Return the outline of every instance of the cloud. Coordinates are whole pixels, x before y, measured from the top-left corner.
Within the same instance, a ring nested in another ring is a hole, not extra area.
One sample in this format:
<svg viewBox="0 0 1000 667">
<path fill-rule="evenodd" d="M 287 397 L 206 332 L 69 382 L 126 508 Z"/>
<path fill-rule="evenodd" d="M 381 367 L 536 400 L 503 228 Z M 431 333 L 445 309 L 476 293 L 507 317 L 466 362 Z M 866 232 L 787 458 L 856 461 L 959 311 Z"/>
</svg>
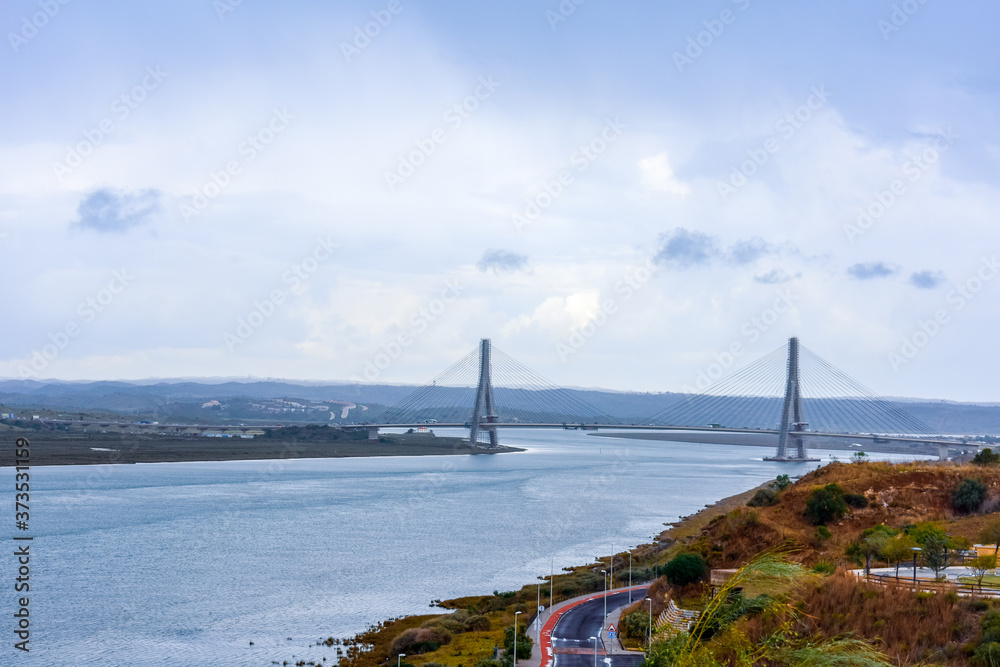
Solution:
<svg viewBox="0 0 1000 667">
<path fill-rule="evenodd" d="M 914 286 L 921 289 L 933 289 L 941 285 L 945 281 L 945 276 L 941 271 L 924 270 L 912 274 L 909 279 L 909 283 Z"/>
<path fill-rule="evenodd" d="M 755 275 L 753 281 L 764 284 L 782 284 L 801 277 L 801 272 L 791 275 L 781 269 L 772 269 L 766 272 Z"/>
<path fill-rule="evenodd" d="M 640 172 L 640 181 L 642 185 L 650 189 L 665 192 L 683 197 L 687 196 L 692 191 L 688 185 L 679 181 L 675 177 L 674 172 L 669 162 L 668 153 L 662 153 L 639 160 L 638 165 Z"/>
<path fill-rule="evenodd" d="M 78 207 L 78 220 L 72 223 L 76 226 L 101 232 L 122 233 L 129 229 L 149 222 L 152 215 L 160 210 L 160 191 L 154 189 L 144 190 L 131 194 L 104 188 L 92 192 L 81 201 Z"/>
<path fill-rule="evenodd" d="M 524 271 L 528 265 L 528 260 L 527 256 L 510 251 L 495 249 L 488 249 L 484 253 L 476 265 L 477 269 L 482 272 L 492 271 L 496 273 Z"/>
<path fill-rule="evenodd" d="M 858 263 L 848 268 L 847 273 L 852 277 L 859 280 L 866 280 L 885 277 L 892 275 L 898 272 L 898 267 L 884 262 L 868 262 L 864 263 Z"/>
<path fill-rule="evenodd" d="M 734 263 L 741 265 L 751 263 L 763 256 L 775 253 L 777 249 L 759 237 L 754 237 L 750 239 L 737 241 L 728 249 L 727 254 L 728 258 Z"/>
<path fill-rule="evenodd" d="M 684 228 L 677 228 L 670 234 L 661 234 L 659 238 L 660 246 L 654 257 L 655 263 L 673 268 L 684 268 L 708 263 L 720 254 L 717 241 L 714 237 L 695 231 L 689 231 Z"/>
</svg>

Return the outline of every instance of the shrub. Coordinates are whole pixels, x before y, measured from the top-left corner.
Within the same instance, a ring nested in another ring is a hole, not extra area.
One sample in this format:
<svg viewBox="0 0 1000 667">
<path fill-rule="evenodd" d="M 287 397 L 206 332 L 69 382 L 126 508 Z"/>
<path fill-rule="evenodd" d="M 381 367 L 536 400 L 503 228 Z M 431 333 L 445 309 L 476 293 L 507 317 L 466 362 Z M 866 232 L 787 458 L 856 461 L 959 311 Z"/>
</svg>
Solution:
<svg viewBox="0 0 1000 667">
<path fill-rule="evenodd" d="M 813 524 L 824 524 L 832 520 L 841 518 L 847 511 L 847 505 L 844 499 L 844 491 L 836 484 L 829 484 L 824 487 L 814 490 L 807 501 L 805 514 Z"/>
<path fill-rule="evenodd" d="M 769 488 L 779 491 L 783 491 L 787 488 L 792 484 L 789 475 L 785 474 L 777 476 L 775 480 L 769 484 Z"/>
<path fill-rule="evenodd" d="M 816 563 L 816 564 L 813 568 L 813 572 L 824 574 L 831 574 L 836 570 L 835 566 L 831 563 L 824 561 Z"/>
<path fill-rule="evenodd" d="M 865 496 L 860 494 L 844 494 L 844 500 L 849 506 L 860 509 L 868 508 L 869 502 Z"/>
<path fill-rule="evenodd" d="M 649 628 L 649 615 L 641 611 L 634 611 L 624 616 L 621 620 L 620 625 L 626 637 L 635 638 L 644 638 Z"/>
<path fill-rule="evenodd" d="M 987 465 L 995 465 L 1000 463 L 1000 453 L 994 453 L 992 449 L 988 448 L 985 448 L 974 456 L 971 462 L 976 465 L 986 466 Z"/>
<path fill-rule="evenodd" d="M 961 512 L 970 513 L 978 509 L 982 504 L 986 497 L 987 487 L 976 479 L 964 478 L 956 487 L 952 493 L 951 501 L 954 509 Z"/>
<path fill-rule="evenodd" d="M 516 641 L 516 657 L 520 659 L 527 659 L 531 657 L 533 642 L 531 638 L 526 635 L 527 626 L 519 626 Z M 514 637 L 514 629 L 511 625 L 510 627 L 505 628 L 504 643 L 504 648 L 508 656 L 513 652 L 515 644 Z"/>
<path fill-rule="evenodd" d="M 973 663 L 985 667 L 1000 667 L 1000 643 L 994 642 L 989 642 L 978 646 L 975 650 L 973 656 Z"/>
<path fill-rule="evenodd" d="M 706 566 L 705 562 L 699 554 L 685 553 L 677 556 L 668 563 L 664 569 L 664 573 L 669 583 L 676 586 L 682 586 L 699 581 L 705 576 Z"/>
<path fill-rule="evenodd" d="M 814 542 L 820 543 L 831 538 L 832 534 L 826 526 L 819 525 L 816 529 L 814 533 Z"/>
<path fill-rule="evenodd" d="M 487 631 L 491 629 L 490 619 L 483 615 L 474 615 L 467 619 L 465 623 L 465 626 L 468 631 Z"/>
<path fill-rule="evenodd" d="M 774 505 L 778 503 L 778 495 L 776 491 L 769 489 L 759 489 L 751 499 L 746 504 L 751 507 L 764 507 Z"/>
</svg>

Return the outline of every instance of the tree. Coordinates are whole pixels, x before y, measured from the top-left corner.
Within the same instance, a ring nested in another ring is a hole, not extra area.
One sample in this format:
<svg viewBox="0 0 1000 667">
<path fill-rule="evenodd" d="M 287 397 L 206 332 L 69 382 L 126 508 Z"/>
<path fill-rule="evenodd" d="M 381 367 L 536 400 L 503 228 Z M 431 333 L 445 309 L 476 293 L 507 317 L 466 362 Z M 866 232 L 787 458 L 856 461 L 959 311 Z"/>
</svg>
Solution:
<svg viewBox="0 0 1000 667">
<path fill-rule="evenodd" d="M 523 625 L 518 627 L 516 647 L 516 654 L 518 659 L 528 659 L 531 655 L 533 643 L 532 639 L 526 635 L 527 626 Z M 504 642 L 504 646 L 506 657 L 512 656 L 514 648 L 514 626 L 505 627 Z"/>
<path fill-rule="evenodd" d="M 940 575 L 940 572 L 947 567 L 947 539 L 935 536 L 927 539 L 924 544 L 923 549 L 923 556 L 925 564 L 933 570 L 937 579 Z"/>
<path fill-rule="evenodd" d="M 677 556 L 669 562 L 667 564 L 664 569 L 664 573 L 669 583 L 677 586 L 681 586 L 699 581 L 704 577 L 706 569 L 706 565 L 703 559 L 699 555 L 691 553 L 685 553 Z"/>
<path fill-rule="evenodd" d="M 976 465 L 984 466 L 1000 464 L 1000 454 L 996 453 L 990 448 L 985 448 L 974 456 L 971 462 Z"/>
<path fill-rule="evenodd" d="M 953 508 L 961 512 L 970 513 L 978 509 L 982 504 L 985 499 L 987 491 L 987 487 L 977 480 L 969 478 L 964 478 L 956 487 L 953 491 L 951 499 Z"/>
<path fill-rule="evenodd" d="M 946 540 L 947 536 L 944 530 L 936 524 L 931 522 L 922 522 L 907 529 L 906 533 L 912 536 L 917 545 L 923 547 L 928 539 L 933 537 Z"/>
<path fill-rule="evenodd" d="M 1000 550 L 1000 521 L 994 520 L 983 528 L 980 533 L 979 538 L 983 544 L 992 545 L 995 547 L 994 556 L 996 556 Z"/>
<path fill-rule="evenodd" d="M 872 559 L 877 556 L 881 556 L 883 552 L 895 535 L 897 531 L 883 524 L 879 524 L 864 531 L 861 535 L 860 539 L 848 548 L 847 555 L 858 559 L 863 557 L 866 576 L 870 573 Z"/>
<path fill-rule="evenodd" d="M 973 576 L 977 581 L 980 592 L 982 592 L 982 583 L 985 576 L 988 572 L 995 569 L 997 565 L 997 557 L 994 555 L 977 556 L 968 563 Z"/>
<path fill-rule="evenodd" d="M 895 563 L 895 575 L 898 580 L 898 572 L 900 564 L 911 559 L 913 554 L 912 548 L 918 545 L 910 535 L 898 535 L 886 543 L 881 552 L 881 556 L 887 563 Z"/>
<path fill-rule="evenodd" d="M 775 480 L 769 484 L 770 488 L 780 492 L 783 491 L 792 484 L 789 475 L 785 474 L 782 474 L 777 476 Z"/>
<path fill-rule="evenodd" d="M 824 524 L 832 520 L 841 518 L 847 511 L 847 505 L 844 499 L 844 491 L 836 484 L 829 484 L 824 487 L 814 490 L 807 501 L 806 505 L 805 514 L 814 524 Z"/>
</svg>

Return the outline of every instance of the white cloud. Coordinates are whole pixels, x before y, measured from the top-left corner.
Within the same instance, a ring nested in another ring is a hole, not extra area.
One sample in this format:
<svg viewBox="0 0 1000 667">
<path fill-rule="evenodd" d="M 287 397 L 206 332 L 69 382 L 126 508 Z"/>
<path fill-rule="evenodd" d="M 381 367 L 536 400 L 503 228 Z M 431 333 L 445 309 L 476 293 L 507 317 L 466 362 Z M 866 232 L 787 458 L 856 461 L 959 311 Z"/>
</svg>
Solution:
<svg viewBox="0 0 1000 667">
<path fill-rule="evenodd" d="M 690 194 L 691 190 L 690 185 L 678 181 L 670 164 L 668 155 L 666 152 L 643 158 L 637 163 L 640 171 L 640 182 L 646 188 L 684 197 Z"/>
</svg>

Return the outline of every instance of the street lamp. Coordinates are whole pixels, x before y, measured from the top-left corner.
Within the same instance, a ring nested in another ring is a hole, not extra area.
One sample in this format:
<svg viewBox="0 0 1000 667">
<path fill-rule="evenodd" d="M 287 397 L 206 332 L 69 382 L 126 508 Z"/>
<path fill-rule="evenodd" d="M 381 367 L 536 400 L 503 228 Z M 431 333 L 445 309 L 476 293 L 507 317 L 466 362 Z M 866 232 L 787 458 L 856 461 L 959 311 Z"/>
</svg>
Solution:
<svg viewBox="0 0 1000 667">
<path fill-rule="evenodd" d="M 599 639 L 595 636 L 590 637 L 590 639 L 594 641 L 594 663 L 595 667 L 597 667 L 597 639 Z"/>
<path fill-rule="evenodd" d="M 647 636 L 647 645 L 651 647 L 651 612 L 652 602 L 651 598 L 648 597 L 644 600 L 649 603 L 649 622 Z"/>
<path fill-rule="evenodd" d="M 400 667 L 400 664 L 401 658 L 405 656 L 405 653 L 401 654 L 398 654 L 397 661 L 397 667 Z"/>
<path fill-rule="evenodd" d="M 913 553 L 913 581 L 915 590 L 916 590 L 917 580 L 917 559 L 918 553 L 922 551 L 921 547 L 912 547 L 911 549 Z"/>
<path fill-rule="evenodd" d="M 517 657 L 517 616 L 523 612 L 517 610 L 514 615 L 514 631 L 515 629 L 513 640 L 513 667 L 516 667 Z"/>
<path fill-rule="evenodd" d="M 542 578 L 538 576 L 538 580 L 536 583 L 536 612 L 535 616 L 536 634 L 536 643 L 540 642 L 540 617 L 541 613 L 540 596 L 540 585 Z"/>
<path fill-rule="evenodd" d="M 631 591 L 632 585 L 632 549 L 630 546 L 629 549 L 629 604 L 632 605 L 632 589 Z"/>
<path fill-rule="evenodd" d="M 601 570 L 602 574 L 604 577 L 605 590 L 604 591 L 604 618 L 608 617 L 607 616 L 607 570 Z M 602 620 L 602 628 L 603 626 L 603 618 Z"/>
<path fill-rule="evenodd" d="M 613 591 L 614 584 L 613 580 L 614 564 L 614 560 L 615 556 L 614 551 L 614 547 L 612 544 L 612 550 L 610 570 L 611 577 L 610 578 L 610 587 Z"/>
<path fill-rule="evenodd" d="M 948 566 L 948 542 L 951 536 L 951 533 L 945 533 L 946 538 L 944 544 L 944 557 L 945 571 Z"/>
</svg>

